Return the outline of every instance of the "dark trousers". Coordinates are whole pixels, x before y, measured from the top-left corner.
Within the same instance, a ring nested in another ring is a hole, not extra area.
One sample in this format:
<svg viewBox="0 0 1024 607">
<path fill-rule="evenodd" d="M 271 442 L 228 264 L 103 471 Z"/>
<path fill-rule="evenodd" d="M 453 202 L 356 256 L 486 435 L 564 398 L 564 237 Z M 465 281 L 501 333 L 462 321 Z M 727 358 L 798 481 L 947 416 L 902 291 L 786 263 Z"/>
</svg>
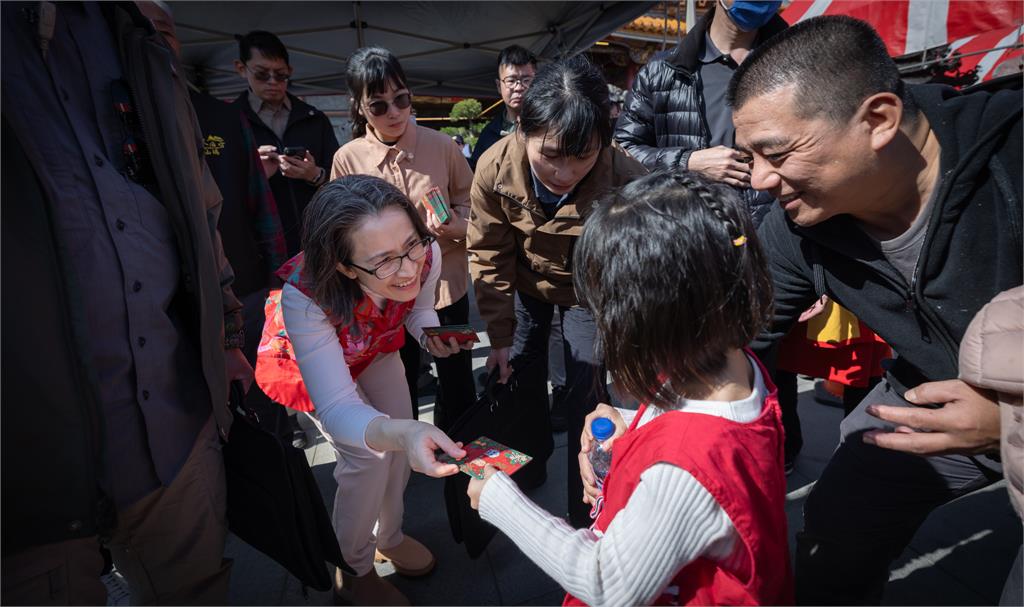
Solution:
<svg viewBox="0 0 1024 607">
<path fill-rule="evenodd" d="M 578 463 L 579 441 L 586 415 L 593 411 L 599 402 L 608 402 L 605 367 L 596 350 L 596 324 L 589 312 L 580 306 L 558 307 L 561 317 L 560 329 L 563 346 L 565 373 L 565 400 L 567 408 L 568 510 L 570 521 L 576 527 L 590 526 L 589 507 L 582 500 L 583 495 Z M 516 324 L 511 361 L 517 373 L 520 386 L 529 381 L 542 386 L 545 396 L 548 370 L 548 349 L 552 318 L 556 306 L 519 292 L 515 302 Z"/>
<path fill-rule="evenodd" d="M 445 431 L 475 400 L 475 385 L 472 375 L 472 352 L 465 350 L 446 358 L 434 359 L 438 373 L 438 387 L 435 400 L 434 425 Z M 418 419 L 418 395 L 417 383 L 420 371 L 423 352 L 416 340 L 406 331 L 406 341 L 400 353 L 402 360 L 413 406 L 413 418 Z M 469 320 L 469 295 L 465 295 L 454 303 L 437 311 L 440 325 L 467 324 Z"/>
<path fill-rule="evenodd" d="M 565 412 L 564 400 L 566 391 L 565 378 L 564 348 L 561 333 L 561 322 L 560 315 L 557 311 L 553 313 L 548 349 L 548 380 L 552 386 L 551 409 L 553 421 L 557 416 L 565 417 Z M 560 420 L 563 424 L 565 419 Z"/>
<path fill-rule="evenodd" d="M 841 442 L 807 499 L 804 508 L 804 529 L 797 534 L 796 559 L 796 596 L 798 604 L 879 604 L 892 562 L 900 555 L 930 512 L 945 503 L 998 480 L 1002 476 L 1001 465 L 983 456 L 970 457 L 957 455 L 923 457 L 874 447 L 863 442 L 862 434 L 869 429 L 892 427 L 865 413 L 868 404 L 912 406 L 884 379 L 865 397 L 861 403 L 841 424 Z"/>
<path fill-rule="evenodd" d="M 999 604 L 1001 606 L 1018 606 L 1024 604 L 1024 545 L 1018 551 L 1016 558 L 1011 568 L 1002 592 Z"/>
<path fill-rule="evenodd" d="M 133 503 L 118 508 L 117 524 L 106 542 L 115 563 L 127 582 L 133 605 L 226 605 L 232 561 L 223 558 L 227 535 L 225 471 L 216 424 L 211 417 L 204 426 L 182 468 L 169 486 L 160 487 Z M 2 557 L 2 600 L 7 605 L 105 605 L 107 592 L 100 579 L 104 566 L 100 540 L 95 536 L 45 544 Z"/>
<path fill-rule="evenodd" d="M 777 389 L 777 396 L 781 411 L 781 420 L 783 425 L 785 438 L 784 443 L 784 462 L 792 462 L 800 452 L 803 443 L 801 426 L 798 411 L 797 373 L 776 369 L 773 379 Z"/>
</svg>

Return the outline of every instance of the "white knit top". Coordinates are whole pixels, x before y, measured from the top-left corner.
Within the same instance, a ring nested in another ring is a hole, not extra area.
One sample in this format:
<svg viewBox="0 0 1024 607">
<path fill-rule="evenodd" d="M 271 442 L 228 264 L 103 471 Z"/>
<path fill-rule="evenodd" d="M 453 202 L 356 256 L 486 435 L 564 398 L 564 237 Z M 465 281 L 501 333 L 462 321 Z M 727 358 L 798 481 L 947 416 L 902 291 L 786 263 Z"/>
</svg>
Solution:
<svg viewBox="0 0 1024 607">
<path fill-rule="evenodd" d="M 508 476 L 498 472 L 486 484 L 480 498 L 480 516 L 506 534 L 533 561 L 567 591 L 589 605 L 639 605 L 652 603 L 680 569 L 700 556 L 724 562 L 743 555 L 737 548 L 739 538 L 733 523 L 708 491 L 687 470 L 665 463 L 656 463 L 642 473 L 640 482 L 623 510 L 617 514 L 603 535 L 587 529 L 574 530 L 561 518 L 552 515 L 526 498 Z M 767 392 L 759 367 L 751 360 L 755 378 L 751 395 L 740 401 L 685 401 L 679 411 L 683 414 L 699 413 L 719 416 L 740 423 L 749 423 L 760 415 Z M 648 423 L 662 412 L 649 406 L 637 426 Z M 620 411 L 629 424 L 635 411 Z"/>
</svg>

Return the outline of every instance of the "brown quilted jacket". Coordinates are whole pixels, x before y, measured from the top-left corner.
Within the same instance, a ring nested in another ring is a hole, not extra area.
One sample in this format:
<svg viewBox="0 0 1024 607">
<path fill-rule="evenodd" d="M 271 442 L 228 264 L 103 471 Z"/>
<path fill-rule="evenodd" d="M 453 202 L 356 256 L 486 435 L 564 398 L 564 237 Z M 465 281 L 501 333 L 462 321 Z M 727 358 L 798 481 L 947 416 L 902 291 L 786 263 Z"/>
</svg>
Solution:
<svg viewBox="0 0 1024 607">
<path fill-rule="evenodd" d="M 577 304 L 572 282 L 571 261 L 573 247 L 595 202 L 609 192 L 646 173 L 646 169 L 615 144 L 603 150 L 595 166 L 578 185 L 574 194 L 549 220 L 534 193 L 524 142 L 516 134 L 505 137 L 489 149 L 479 160 L 471 192 L 471 213 L 467 237 L 471 273 L 480 316 L 485 321 L 492 348 L 511 347 L 514 324 L 514 292 L 518 290 L 543 301 L 562 306 L 572 306 Z"/>
</svg>

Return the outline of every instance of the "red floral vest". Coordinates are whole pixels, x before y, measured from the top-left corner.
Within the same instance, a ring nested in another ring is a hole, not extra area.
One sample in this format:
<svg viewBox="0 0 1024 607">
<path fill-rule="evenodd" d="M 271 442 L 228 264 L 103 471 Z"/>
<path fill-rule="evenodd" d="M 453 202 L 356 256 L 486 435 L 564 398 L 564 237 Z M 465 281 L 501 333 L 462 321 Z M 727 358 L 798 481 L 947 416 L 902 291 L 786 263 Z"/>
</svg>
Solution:
<svg viewBox="0 0 1024 607">
<path fill-rule="evenodd" d="M 285 326 L 281 304 L 281 290 L 272 290 L 265 304 L 265 323 L 257 355 L 255 378 L 258 385 L 275 402 L 300 411 L 310 412 L 315 408 L 305 388 Z M 338 338 L 344 353 L 344 360 L 354 380 L 370 365 L 377 355 L 398 351 L 404 344 L 404 320 L 416 301 L 398 302 L 388 300 L 383 310 L 378 309 L 371 299 L 365 295 L 354 308 L 352 324 L 336 326 Z M 283 265 L 275 274 L 312 299 L 310 285 L 304 273 L 303 253 L 299 253 Z M 421 284 L 425 283 L 431 269 L 433 250 L 428 250 L 420 278 Z"/>
<path fill-rule="evenodd" d="M 744 554 L 735 570 L 727 570 L 724 564 L 701 557 L 683 567 L 654 602 L 658 605 L 792 605 L 794 601 L 788 546 L 786 515 L 784 511 L 786 487 L 783 465 L 783 432 L 776 390 L 762 365 L 761 371 L 769 392 L 761 414 L 755 421 L 745 424 L 710 415 L 678 412 L 665 412 L 641 427 L 636 427 L 647 406 L 641 406 L 628 432 L 614 442 L 611 468 L 605 480 L 603 506 L 593 528 L 603 532 L 627 502 L 640 481 L 641 474 L 655 463 L 668 463 L 687 470 L 710 492 L 727 514 L 737 530 Z M 578 598 L 567 594 L 563 605 L 585 605 Z"/>
</svg>

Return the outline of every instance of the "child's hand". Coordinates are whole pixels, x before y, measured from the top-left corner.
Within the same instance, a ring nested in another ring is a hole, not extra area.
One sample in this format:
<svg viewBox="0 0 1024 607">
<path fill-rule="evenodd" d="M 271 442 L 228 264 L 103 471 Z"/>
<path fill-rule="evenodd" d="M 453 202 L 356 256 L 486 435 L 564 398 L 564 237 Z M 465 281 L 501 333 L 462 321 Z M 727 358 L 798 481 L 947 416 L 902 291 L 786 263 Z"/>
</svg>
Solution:
<svg viewBox="0 0 1024 607">
<path fill-rule="evenodd" d="M 581 437 L 581 450 L 578 456 L 581 479 L 583 486 L 583 501 L 594 506 L 597 498 L 601 495 L 601 491 L 597 486 L 592 467 L 588 458 L 588 453 L 597 444 L 590 432 L 590 427 L 593 420 L 602 417 L 610 419 L 615 427 L 615 431 L 611 437 L 605 441 L 606 448 L 611 447 L 613 441 L 626 431 L 627 426 L 618 410 L 601 402 L 594 411 L 585 418 L 584 428 Z"/>
<path fill-rule="evenodd" d="M 494 474 L 498 472 L 497 468 L 489 464 L 485 466 L 483 473 L 485 478 L 481 479 L 475 478 L 471 479 L 468 487 L 467 494 L 470 498 L 470 504 L 473 509 L 479 510 L 479 500 L 485 484 Z"/>
<path fill-rule="evenodd" d="M 583 502 L 595 506 L 597 497 L 603 492 L 597 486 L 592 467 L 586 453 L 582 451 L 578 454 L 580 472 L 583 489 Z"/>
</svg>

